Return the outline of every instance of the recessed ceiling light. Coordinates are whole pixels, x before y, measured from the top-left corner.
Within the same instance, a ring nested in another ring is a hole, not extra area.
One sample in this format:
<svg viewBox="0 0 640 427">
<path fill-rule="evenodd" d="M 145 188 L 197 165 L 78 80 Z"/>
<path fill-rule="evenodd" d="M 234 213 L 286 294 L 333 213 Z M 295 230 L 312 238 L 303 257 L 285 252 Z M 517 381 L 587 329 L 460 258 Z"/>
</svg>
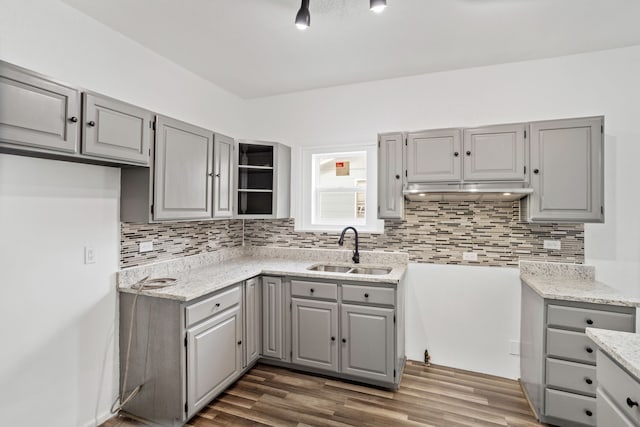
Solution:
<svg viewBox="0 0 640 427">
<path fill-rule="evenodd" d="M 376 13 L 380 13 L 386 8 L 387 4 L 386 0 L 370 0 L 370 10 Z"/>
<path fill-rule="evenodd" d="M 303 30 L 307 29 L 310 25 L 309 0 L 302 0 L 301 6 L 297 14 L 295 19 L 295 23 L 298 29 Z"/>
</svg>

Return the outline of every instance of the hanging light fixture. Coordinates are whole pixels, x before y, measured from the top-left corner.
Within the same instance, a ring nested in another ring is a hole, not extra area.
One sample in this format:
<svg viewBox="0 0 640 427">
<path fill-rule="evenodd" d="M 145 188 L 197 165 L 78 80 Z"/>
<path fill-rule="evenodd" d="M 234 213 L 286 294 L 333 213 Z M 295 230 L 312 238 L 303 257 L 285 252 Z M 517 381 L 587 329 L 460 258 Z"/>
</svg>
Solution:
<svg viewBox="0 0 640 427">
<path fill-rule="evenodd" d="M 310 22 L 309 1 L 311 0 L 302 0 L 301 6 L 296 16 L 295 21 L 296 26 L 301 30 L 304 30 L 310 26 Z"/>
<path fill-rule="evenodd" d="M 370 0 L 370 10 L 376 13 L 381 13 L 387 6 L 387 1 L 385 0 Z"/>
</svg>

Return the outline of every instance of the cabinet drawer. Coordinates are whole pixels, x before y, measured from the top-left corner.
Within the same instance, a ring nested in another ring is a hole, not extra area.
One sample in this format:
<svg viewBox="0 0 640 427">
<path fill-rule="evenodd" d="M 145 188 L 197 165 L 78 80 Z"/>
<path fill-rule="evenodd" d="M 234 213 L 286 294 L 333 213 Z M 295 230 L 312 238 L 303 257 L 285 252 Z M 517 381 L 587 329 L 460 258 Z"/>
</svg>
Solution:
<svg viewBox="0 0 640 427">
<path fill-rule="evenodd" d="M 547 326 L 578 329 L 583 330 L 588 327 L 622 331 L 633 332 L 635 324 L 634 316 L 630 314 L 612 312 L 573 307 L 554 305 L 549 305 L 547 315 Z"/>
<path fill-rule="evenodd" d="M 608 394 L 615 405 L 621 408 L 622 412 L 636 424 L 640 423 L 640 409 L 634 402 L 640 403 L 640 384 L 606 355 L 602 351 L 598 351 L 598 375 L 600 387 Z"/>
<path fill-rule="evenodd" d="M 333 283 L 326 283 L 292 280 L 291 283 L 291 291 L 293 296 L 328 299 L 336 301 L 337 299 L 337 284 Z"/>
<path fill-rule="evenodd" d="M 241 291 L 240 286 L 237 285 L 229 289 L 204 300 L 186 307 L 186 326 L 189 327 L 211 316 L 219 313 L 241 302 Z"/>
<path fill-rule="evenodd" d="M 549 358 L 546 359 L 546 381 L 547 385 L 551 386 L 588 394 L 595 396 L 597 384 L 596 377 L 596 368 L 595 366 Z"/>
<path fill-rule="evenodd" d="M 597 421 L 599 426 L 624 427 L 635 427 L 639 424 L 635 424 L 625 416 L 621 410 L 612 402 L 606 392 L 603 391 L 602 388 L 598 388 L 597 391 L 596 403 L 597 411 Z"/>
<path fill-rule="evenodd" d="M 550 417 L 573 421 L 582 424 L 595 426 L 597 421 L 596 416 L 596 400 L 595 398 L 549 389 L 545 389 L 545 414 Z"/>
<path fill-rule="evenodd" d="M 577 361 L 595 364 L 596 360 L 596 346 L 584 333 L 547 328 L 546 345 L 546 352 L 548 356 L 570 359 Z"/>
<path fill-rule="evenodd" d="M 395 290 L 392 288 L 388 288 L 354 285 L 342 285 L 342 301 L 356 302 L 376 304 L 393 305 L 395 304 Z"/>
</svg>

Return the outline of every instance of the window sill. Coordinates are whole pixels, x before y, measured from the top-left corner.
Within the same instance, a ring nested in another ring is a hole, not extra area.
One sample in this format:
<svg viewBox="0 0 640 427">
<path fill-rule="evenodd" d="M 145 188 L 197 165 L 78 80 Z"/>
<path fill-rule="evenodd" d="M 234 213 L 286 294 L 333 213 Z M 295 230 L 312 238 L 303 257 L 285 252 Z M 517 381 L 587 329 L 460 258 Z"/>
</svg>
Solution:
<svg viewBox="0 0 640 427">
<path fill-rule="evenodd" d="M 349 225 L 339 225 L 334 226 L 330 225 L 320 225 L 316 226 L 304 225 L 298 226 L 297 223 L 294 227 L 294 231 L 297 232 L 334 233 L 339 234 L 343 229 Z M 356 225 L 354 226 L 357 230 L 359 234 L 384 234 L 384 221 L 380 219 L 380 225 L 376 227 L 366 226 L 363 225 L 361 226 Z"/>
</svg>

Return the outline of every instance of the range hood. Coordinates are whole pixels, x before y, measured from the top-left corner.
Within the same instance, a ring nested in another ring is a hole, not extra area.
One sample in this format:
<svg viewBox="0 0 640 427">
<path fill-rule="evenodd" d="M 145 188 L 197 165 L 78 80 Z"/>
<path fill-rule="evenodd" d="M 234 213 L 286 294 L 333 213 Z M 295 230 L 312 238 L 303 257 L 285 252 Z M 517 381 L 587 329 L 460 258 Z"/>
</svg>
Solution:
<svg viewBox="0 0 640 427">
<path fill-rule="evenodd" d="M 532 188 L 525 188 L 524 184 L 504 183 L 479 184 L 475 183 L 471 184 L 431 184 L 410 183 L 404 188 L 403 193 L 406 199 L 414 201 L 512 201 L 521 199 L 534 192 Z"/>
</svg>

